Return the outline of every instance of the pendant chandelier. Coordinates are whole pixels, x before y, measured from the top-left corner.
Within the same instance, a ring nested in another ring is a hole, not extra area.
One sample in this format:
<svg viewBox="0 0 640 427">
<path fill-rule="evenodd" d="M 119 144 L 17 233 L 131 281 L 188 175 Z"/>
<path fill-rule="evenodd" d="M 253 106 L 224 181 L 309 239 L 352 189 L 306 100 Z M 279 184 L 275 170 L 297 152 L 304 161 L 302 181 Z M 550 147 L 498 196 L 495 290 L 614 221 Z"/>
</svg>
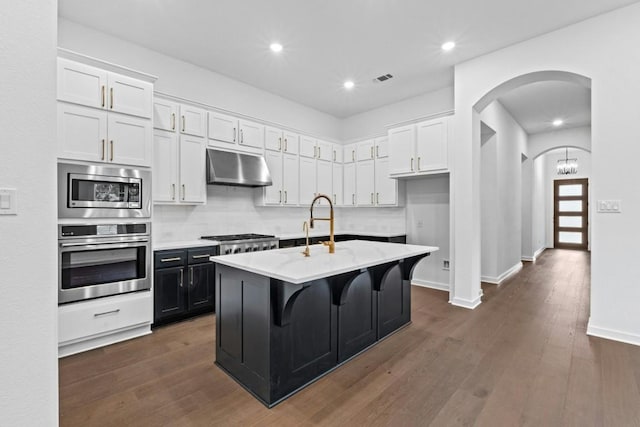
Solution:
<svg viewBox="0 0 640 427">
<path fill-rule="evenodd" d="M 568 148 L 567 146 L 565 154 L 565 159 L 561 160 L 558 160 L 557 165 L 557 175 L 565 175 L 576 174 L 578 171 L 578 167 L 577 158 L 568 159 Z"/>
</svg>

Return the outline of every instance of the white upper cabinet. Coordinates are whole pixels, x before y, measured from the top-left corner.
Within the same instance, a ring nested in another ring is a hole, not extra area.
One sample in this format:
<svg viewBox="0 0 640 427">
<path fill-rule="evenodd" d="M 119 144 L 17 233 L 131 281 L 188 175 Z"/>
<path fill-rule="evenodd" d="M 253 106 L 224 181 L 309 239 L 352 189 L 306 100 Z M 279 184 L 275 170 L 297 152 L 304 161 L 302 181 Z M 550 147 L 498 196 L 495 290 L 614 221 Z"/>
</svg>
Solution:
<svg viewBox="0 0 640 427">
<path fill-rule="evenodd" d="M 377 138 L 374 140 L 375 152 L 375 158 L 377 159 L 384 158 L 388 157 L 388 151 L 389 141 L 388 137 L 383 137 Z"/>
<path fill-rule="evenodd" d="M 239 140 L 239 145 L 262 149 L 264 148 L 265 134 L 265 126 L 256 122 L 240 119 L 238 122 L 240 131 Z"/>
<path fill-rule="evenodd" d="M 57 137 L 58 145 L 58 157 L 79 160 L 101 162 L 107 161 L 107 112 L 72 104 L 58 103 Z"/>
<path fill-rule="evenodd" d="M 356 167 L 355 163 L 351 162 L 352 163 L 345 163 L 343 166 L 343 206 L 356 206 L 357 202 L 356 197 Z"/>
<path fill-rule="evenodd" d="M 183 134 L 201 137 L 205 137 L 207 128 L 207 112 L 203 109 L 188 105 L 184 105 L 180 105 L 180 132 Z"/>
<path fill-rule="evenodd" d="M 333 201 L 333 175 L 332 162 L 321 160 L 316 161 L 316 181 L 317 183 L 316 188 L 317 194 L 323 194 L 329 197 Z M 328 204 L 325 200 L 321 200 L 322 204 Z"/>
<path fill-rule="evenodd" d="M 375 158 L 374 139 L 362 141 L 356 144 L 356 161 L 372 160 Z"/>
<path fill-rule="evenodd" d="M 154 117 L 154 128 L 169 131 L 178 131 L 183 134 L 202 137 L 206 137 L 207 121 L 207 114 L 205 110 L 194 106 L 184 104 L 180 104 L 161 98 L 156 97 L 153 104 L 154 108 L 153 119 Z"/>
<path fill-rule="evenodd" d="M 154 203 L 172 203 L 176 202 L 178 197 L 177 193 L 179 184 L 177 179 L 178 175 L 178 136 L 174 133 L 155 130 L 153 138 L 154 143 L 153 156 L 153 183 L 152 190 Z"/>
<path fill-rule="evenodd" d="M 299 189 L 300 193 L 299 202 L 304 206 L 310 205 L 310 204 L 317 193 L 316 176 L 316 160 L 312 158 L 300 157 L 299 160 L 299 169 L 300 173 L 299 180 L 300 185 Z"/>
<path fill-rule="evenodd" d="M 298 135 L 292 132 L 282 130 L 278 128 L 267 126 L 265 126 L 265 150 L 279 151 L 287 153 L 296 154 L 298 153 Z"/>
<path fill-rule="evenodd" d="M 91 66 L 63 58 L 58 58 L 57 69 L 57 100 L 68 102 L 125 114 L 133 115 L 146 118 L 151 118 L 152 112 L 153 84 L 120 74 L 107 71 Z"/>
<path fill-rule="evenodd" d="M 206 161 L 205 142 L 204 138 L 187 135 L 180 136 L 179 152 L 179 174 L 180 178 L 179 187 L 180 203 L 203 204 L 206 202 Z"/>
<path fill-rule="evenodd" d="M 294 206 L 298 204 L 299 182 L 299 171 L 298 158 L 296 155 L 270 150 L 265 150 L 265 159 L 270 172 L 273 184 L 264 188 L 260 204 L 268 205 L 281 206 L 289 205 Z"/>
<path fill-rule="evenodd" d="M 375 177 L 374 160 L 364 160 L 358 162 L 356 165 L 356 200 L 358 206 L 375 206 Z"/>
<path fill-rule="evenodd" d="M 317 149 L 316 144 L 317 140 L 314 138 L 302 135 L 301 135 L 299 139 L 299 154 L 301 157 L 316 158 L 317 153 Z"/>
<path fill-rule="evenodd" d="M 155 129 L 171 131 L 176 131 L 179 112 L 179 104 L 171 101 L 155 97 L 153 105 L 153 125 Z"/>
<path fill-rule="evenodd" d="M 238 119 L 235 117 L 215 112 L 209 112 L 208 118 L 209 126 L 208 133 L 209 139 L 231 144 L 236 144 L 238 140 Z"/>
<path fill-rule="evenodd" d="M 334 162 L 332 166 L 333 194 L 333 202 L 335 206 L 344 206 L 343 189 L 343 165 L 339 163 Z"/>
<path fill-rule="evenodd" d="M 407 176 L 421 174 L 439 173 L 448 171 L 448 125 L 449 117 L 445 117 L 393 129 L 388 132 L 389 140 L 389 175 L 394 176 Z"/>
<path fill-rule="evenodd" d="M 358 143 L 353 143 L 353 144 L 345 145 L 343 148 L 343 162 L 346 163 L 352 163 L 356 161 L 356 156 Z"/>
<path fill-rule="evenodd" d="M 271 151 L 265 151 L 265 160 L 271 176 L 272 181 L 272 185 L 264 187 L 263 202 L 266 205 L 280 205 L 283 201 L 283 157 L 279 152 Z"/>
<path fill-rule="evenodd" d="M 333 144 L 327 141 L 317 140 L 316 158 L 320 160 L 327 161 L 333 161 Z"/>
<path fill-rule="evenodd" d="M 299 204 L 300 187 L 299 172 L 299 167 L 298 156 L 294 154 L 283 153 L 283 197 L 282 204 L 285 205 L 295 206 Z"/>
<path fill-rule="evenodd" d="M 283 152 L 293 154 L 299 154 L 299 135 L 293 132 L 283 131 L 283 146 L 282 148 Z"/>
<path fill-rule="evenodd" d="M 152 158 L 152 131 L 151 122 L 147 120 L 125 115 L 117 114 L 108 114 L 108 146 L 107 161 L 120 164 L 143 166 L 151 167 Z"/>
<path fill-rule="evenodd" d="M 376 206 L 398 206 L 398 179 L 389 178 L 388 168 L 389 169 L 389 158 L 382 158 L 380 159 L 376 159 L 375 164 L 375 202 Z"/>
<path fill-rule="evenodd" d="M 343 163 L 343 155 L 344 151 L 343 150 L 343 146 L 339 144 L 333 144 L 333 157 L 332 161 L 335 162 L 339 163 Z"/>
</svg>

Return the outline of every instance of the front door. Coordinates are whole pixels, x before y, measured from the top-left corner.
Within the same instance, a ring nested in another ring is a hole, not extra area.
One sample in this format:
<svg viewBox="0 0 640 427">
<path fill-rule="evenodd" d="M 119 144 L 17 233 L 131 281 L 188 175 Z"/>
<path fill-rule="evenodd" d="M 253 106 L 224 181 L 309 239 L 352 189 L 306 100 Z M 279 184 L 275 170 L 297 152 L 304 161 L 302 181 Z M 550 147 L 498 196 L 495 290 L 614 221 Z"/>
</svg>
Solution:
<svg viewBox="0 0 640 427">
<path fill-rule="evenodd" d="M 588 250 L 588 179 L 554 180 L 554 247 L 558 248 Z"/>
</svg>

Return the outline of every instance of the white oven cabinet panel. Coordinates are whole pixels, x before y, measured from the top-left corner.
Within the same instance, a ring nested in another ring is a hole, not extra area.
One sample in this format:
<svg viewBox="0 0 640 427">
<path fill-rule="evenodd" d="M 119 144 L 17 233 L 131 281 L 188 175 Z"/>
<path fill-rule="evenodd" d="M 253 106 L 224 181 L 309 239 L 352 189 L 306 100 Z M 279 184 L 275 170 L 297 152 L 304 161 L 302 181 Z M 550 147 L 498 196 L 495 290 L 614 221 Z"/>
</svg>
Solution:
<svg viewBox="0 0 640 427">
<path fill-rule="evenodd" d="M 333 157 L 332 161 L 335 162 L 339 163 L 343 163 L 344 153 L 343 146 L 339 144 L 334 144 L 332 145 L 333 153 Z"/>
<path fill-rule="evenodd" d="M 107 113 L 104 111 L 72 104 L 58 103 L 57 107 L 58 115 L 57 141 L 58 145 L 58 158 L 100 162 L 106 161 L 107 149 Z"/>
<path fill-rule="evenodd" d="M 111 111 L 147 118 L 152 118 L 153 92 L 153 86 L 151 83 L 114 73 L 108 73 L 108 109 Z"/>
<path fill-rule="evenodd" d="M 333 189 L 333 202 L 335 206 L 344 206 L 343 189 L 343 165 L 338 163 L 333 163 L 332 167 Z"/>
<path fill-rule="evenodd" d="M 356 161 L 357 147 L 357 143 L 353 143 L 355 144 L 351 144 L 344 146 L 343 151 L 343 163 L 352 163 Z"/>
<path fill-rule="evenodd" d="M 316 158 L 317 153 L 317 149 L 316 144 L 317 140 L 314 138 L 308 136 L 300 135 L 299 155 L 302 157 L 312 158 Z"/>
<path fill-rule="evenodd" d="M 99 337 L 126 329 L 151 324 L 153 317 L 153 306 L 151 292 L 146 291 L 132 293 L 62 305 L 58 308 L 58 321 L 59 325 L 58 338 L 60 346 L 83 340 Z"/>
<path fill-rule="evenodd" d="M 356 193 L 356 167 L 355 163 L 345 163 L 343 166 L 343 200 L 344 206 L 357 206 Z"/>
<path fill-rule="evenodd" d="M 105 108 L 107 104 L 107 72 L 104 70 L 58 57 L 57 64 L 57 99 L 59 100 L 96 108 Z"/>
<path fill-rule="evenodd" d="M 372 160 L 375 158 L 374 147 L 374 139 L 362 141 L 356 144 L 357 149 L 356 156 L 357 161 L 363 161 Z"/>
<path fill-rule="evenodd" d="M 317 159 L 324 161 L 333 161 L 333 144 L 327 141 L 317 140 Z"/>
<path fill-rule="evenodd" d="M 265 137 L 264 133 L 265 129 L 264 125 L 257 123 L 241 119 L 239 122 L 240 136 L 239 140 L 239 144 L 245 146 L 263 149 L 264 147 L 264 141 Z"/>
<path fill-rule="evenodd" d="M 153 184 L 152 188 L 153 196 L 154 203 L 174 203 L 177 201 L 178 183 L 178 137 L 175 133 L 158 130 L 154 132 L 153 169 Z"/>
<path fill-rule="evenodd" d="M 389 158 L 383 158 L 375 161 L 375 189 L 376 193 L 375 202 L 377 206 L 398 206 L 398 183 L 397 179 L 390 178 L 388 173 L 389 165 Z"/>
<path fill-rule="evenodd" d="M 309 206 L 316 194 L 316 160 L 311 158 L 301 157 L 299 158 L 300 176 L 300 188 L 299 186 L 300 193 L 300 197 L 299 201 L 302 206 Z"/>
<path fill-rule="evenodd" d="M 375 181 L 374 166 L 374 160 L 368 160 L 364 161 L 359 161 L 356 165 L 356 197 L 358 206 L 374 206 L 375 202 L 375 192 L 374 185 Z"/>
<path fill-rule="evenodd" d="M 283 161 L 283 194 L 282 205 L 295 206 L 300 203 L 300 182 L 299 178 L 300 172 L 298 160 L 298 155 L 285 153 L 282 155 Z"/>
<path fill-rule="evenodd" d="M 205 158 L 206 154 L 205 139 L 186 135 L 180 136 L 180 165 L 179 169 L 180 179 L 179 195 L 181 204 L 202 204 L 206 203 L 206 167 Z"/>
<path fill-rule="evenodd" d="M 415 150 L 416 136 L 415 125 L 409 125 L 389 130 L 388 134 L 389 140 L 389 171 L 390 175 L 407 174 L 414 173 L 416 170 Z"/>
<path fill-rule="evenodd" d="M 177 128 L 177 124 L 179 112 L 179 104 L 167 100 L 156 98 L 154 101 L 153 124 L 154 128 L 169 131 L 175 132 Z"/>
<path fill-rule="evenodd" d="M 379 137 L 381 138 L 377 138 L 374 140 L 375 152 L 375 158 L 377 159 L 384 158 L 388 157 L 388 151 L 389 141 L 388 137 Z"/>
<path fill-rule="evenodd" d="M 333 202 L 333 177 L 332 162 L 329 161 L 317 160 L 316 167 L 316 178 L 317 182 L 316 186 L 318 194 L 326 194 Z M 318 201 L 320 205 L 328 205 L 328 201 L 321 199 Z"/>
<path fill-rule="evenodd" d="M 264 187 L 264 199 L 263 201 L 265 205 L 281 205 L 283 202 L 283 157 L 280 152 L 267 150 L 265 153 L 265 160 L 270 173 L 273 185 Z"/>
<path fill-rule="evenodd" d="M 119 164 L 141 166 L 151 166 L 152 160 L 152 134 L 151 121 L 130 116 L 115 114 L 108 114 L 108 138 L 107 161 Z"/>
<path fill-rule="evenodd" d="M 286 153 L 293 154 L 299 154 L 299 135 L 295 133 L 287 131 L 283 131 L 283 147 L 282 151 Z"/>
<path fill-rule="evenodd" d="M 203 109 L 187 105 L 180 105 L 180 132 L 183 134 L 201 137 L 205 137 L 207 128 L 207 112 Z"/>
<path fill-rule="evenodd" d="M 238 119 L 235 117 L 215 112 L 209 112 L 208 117 L 209 128 L 208 133 L 209 139 L 213 139 L 219 141 L 231 144 L 237 144 L 238 138 Z"/>
<path fill-rule="evenodd" d="M 269 126 L 265 126 L 265 150 L 278 151 L 283 151 L 283 133 L 281 129 Z"/>
<path fill-rule="evenodd" d="M 428 172 L 448 169 L 448 155 L 447 118 L 443 118 L 417 124 L 417 136 L 416 151 L 417 157 L 416 170 L 419 172 Z"/>
</svg>

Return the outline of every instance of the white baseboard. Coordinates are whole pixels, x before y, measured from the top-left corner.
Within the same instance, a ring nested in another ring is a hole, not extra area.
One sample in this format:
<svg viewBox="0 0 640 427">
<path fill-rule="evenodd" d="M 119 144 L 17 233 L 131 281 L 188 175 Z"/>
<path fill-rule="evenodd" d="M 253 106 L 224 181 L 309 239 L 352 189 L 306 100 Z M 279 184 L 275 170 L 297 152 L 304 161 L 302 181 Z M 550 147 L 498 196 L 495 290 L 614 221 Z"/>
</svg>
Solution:
<svg viewBox="0 0 640 427">
<path fill-rule="evenodd" d="M 449 291 L 451 287 L 447 284 L 443 283 L 432 282 L 420 279 L 412 279 L 411 282 L 412 285 L 423 287 L 439 290 L 445 291 Z"/>
<path fill-rule="evenodd" d="M 535 251 L 532 257 L 526 256 L 522 256 L 521 259 L 523 261 L 531 262 L 535 262 L 537 259 L 547 248 L 543 246 L 544 247 L 542 247 Z"/>
<path fill-rule="evenodd" d="M 101 347 L 117 343 L 123 341 L 143 336 L 151 333 L 150 325 L 149 323 L 129 329 L 123 330 L 86 340 L 79 340 L 60 344 L 58 348 L 58 357 L 60 358 Z"/>
<path fill-rule="evenodd" d="M 474 309 L 480 305 L 481 303 L 481 295 L 476 298 L 477 299 L 472 300 L 468 300 L 460 298 L 455 297 L 449 301 L 449 303 L 455 306 L 456 306 L 468 309 Z"/>
<path fill-rule="evenodd" d="M 591 319 L 589 319 L 587 330 L 587 335 L 593 336 L 597 337 L 634 345 L 640 346 L 640 335 L 611 329 L 607 328 L 600 327 L 593 325 Z"/>
<path fill-rule="evenodd" d="M 481 281 L 484 282 L 499 285 L 507 279 L 521 270 L 523 266 L 522 262 L 519 262 L 513 266 L 509 269 L 497 277 L 481 276 Z"/>
</svg>

